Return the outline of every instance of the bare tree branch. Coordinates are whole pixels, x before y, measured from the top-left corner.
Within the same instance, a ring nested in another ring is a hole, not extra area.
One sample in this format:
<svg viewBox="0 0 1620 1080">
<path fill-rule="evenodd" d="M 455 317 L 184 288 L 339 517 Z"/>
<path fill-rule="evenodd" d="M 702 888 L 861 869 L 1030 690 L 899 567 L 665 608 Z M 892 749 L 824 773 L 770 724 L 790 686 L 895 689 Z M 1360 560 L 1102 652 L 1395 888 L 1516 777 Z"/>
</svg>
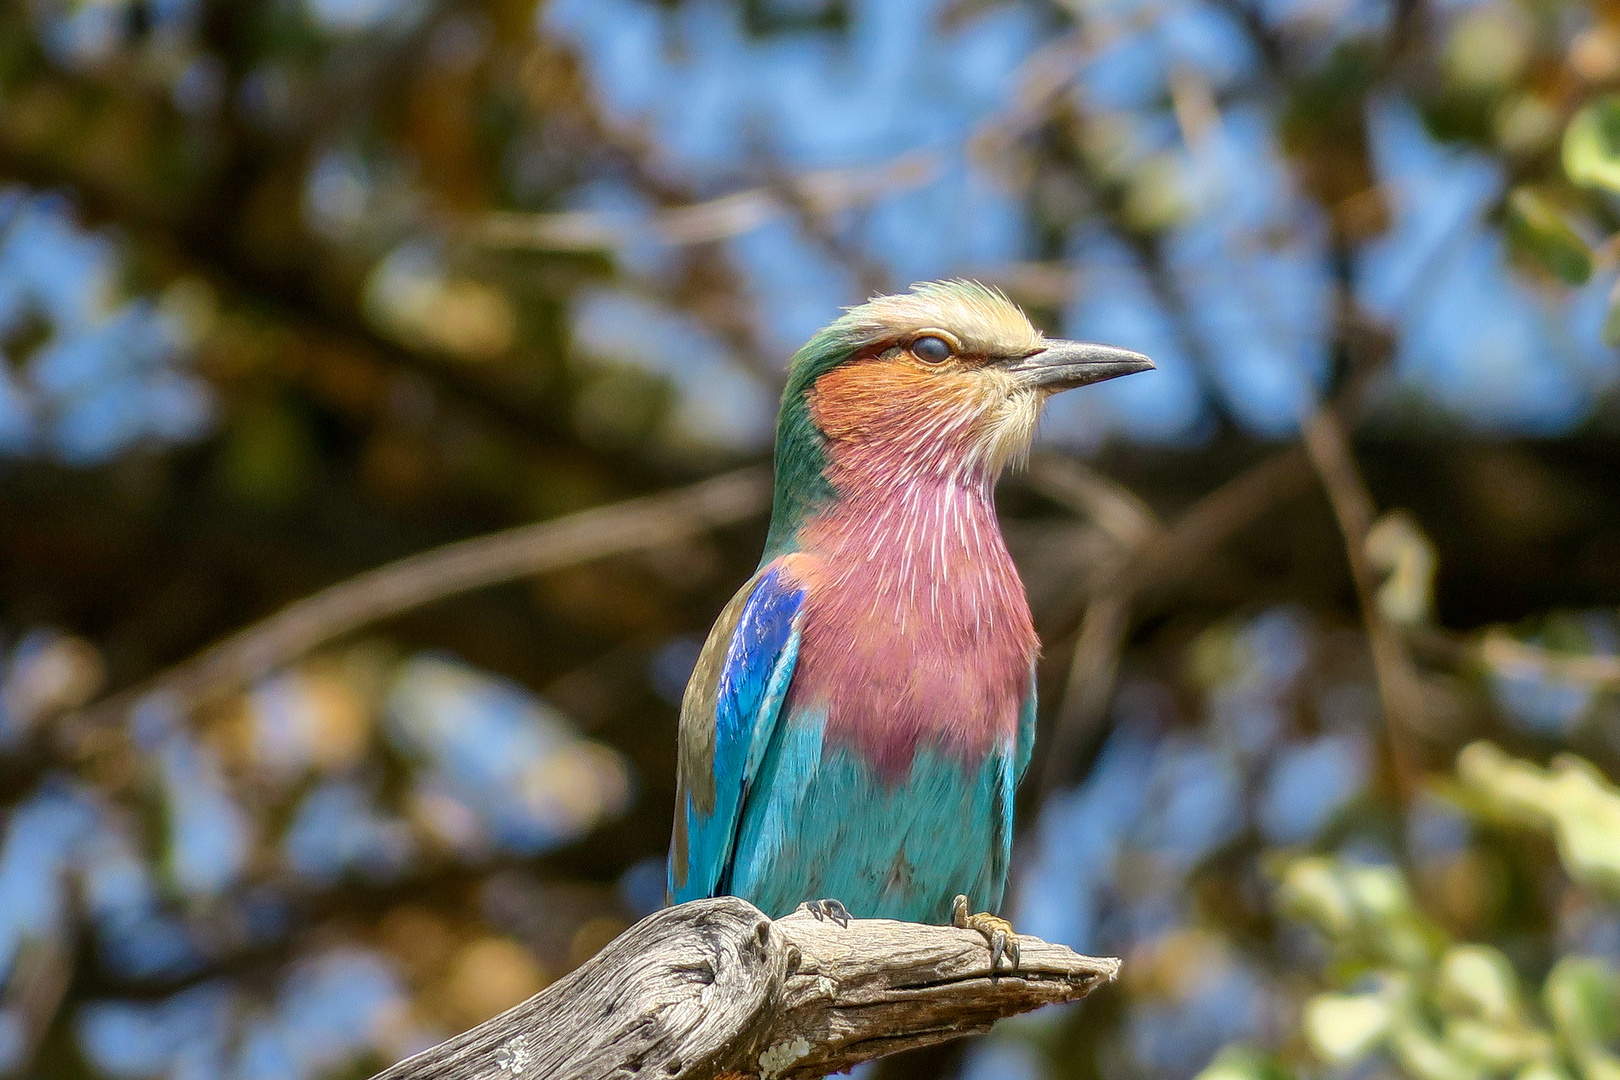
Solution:
<svg viewBox="0 0 1620 1080">
<path fill-rule="evenodd" d="M 0 1000 L 7 1013 L 17 1021 L 18 1041 L 10 1054 L 13 1074 L 27 1073 L 41 1044 L 57 1019 L 73 976 L 74 952 L 67 928 L 60 928 L 38 937 L 26 938 L 16 955 L 11 974 Z"/>
<path fill-rule="evenodd" d="M 750 467 L 679 489 L 454 543 L 382 566 L 300 600 L 215 645 L 143 685 L 110 698 L 79 715 L 73 727 L 97 727 L 118 718 L 137 701 L 159 694 L 178 709 L 190 708 L 238 688 L 353 630 L 459 593 L 605 557 L 675 543 L 712 528 L 750 518 L 769 507 L 772 480 L 768 468 Z"/>
<path fill-rule="evenodd" d="M 1163 525 L 1148 505 L 1130 489 L 1075 459 L 1055 454 L 1039 454 L 1032 458 L 1028 471 L 1028 481 L 1035 490 L 1087 517 L 1125 549 L 1134 549 L 1163 531 Z"/>
<path fill-rule="evenodd" d="M 374 1080 L 584 1080 L 639 1076 L 684 1080 L 755 1076 L 770 1080 L 809 1080 L 900 1050 L 930 1045 L 989 1029 L 997 1019 L 1057 1002 L 1078 1000 L 1116 976 L 1120 961 L 1082 956 L 1032 937 L 1021 937 L 1019 971 L 992 977 L 985 940 L 974 931 L 883 920 L 818 921 L 803 910 L 773 922 L 744 900 L 722 897 L 683 904 L 651 915 L 616 939 L 592 960 L 522 1005 L 386 1070 Z"/>
<path fill-rule="evenodd" d="M 1092 592 L 1084 612 L 1061 703 L 1046 746 L 1038 797 L 1042 801 L 1069 778 L 1074 761 L 1090 736 L 1102 727 L 1112 697 L 1119 656 L 1132 623 L 1132 613 L 1145 597 L 1170 591 L 1197 570 L 1212 552 L 1276 504 L 1304 490 L 1311 478 L 1305 456 L 1296 445 L 1263 460 L 1199 499 L 1167 528 L 1133 525 L 1139 539 L 1117 565 L 1098 571 L 1104 587 Z M 1114 501 L 1116 516 L 1126 504 Z"/>
<path fill-rule="evenodd" d="M 1396 778 L 1404 793 L 1412 795 L 1419 780 L 1410 734 L 1424 726 L 1423 692 L 1418 675 L 1397 634 L 1380 612 L 1376 597 L 1378 582 L 1366 554 L 1366 540 L 1375 516 L 1374 503 L 1355 463 L 1349 440 L 1336 410 L 1324 406 L 1303 426 L 1304 442 L 1314 468 L 1326 492 L 1343 537 L 1363 620 L 1369 637 L 1377 685 L 1386 717 L 1386 724 Z"/>
<path fill-rule="evenodd" d="M 1493 670 L 1516 670 L 1540 677 L 1584 683 L 1595 689 L 1620 689 L 1620 655 L 1575 655 L 1559 653 L 1515 639 L 1501 629 L 1492 629 L 1485 632 L 1477 647 L 1478 660 Z"/>
<path fill-rule="evenodd" d="M 705 201 L 658 210 L 645 221 L 605 211 L 570 211 L 550 213 L 492 212 L 485 214 L 469 236 L 475 242 L 491 248 L 554 250 L 596 250 L 613 246 L 645 232 L 670 246 L 691 246 L 740 236 L 793 213 L 798 206 L 821 218 L 872 201 L 886 194 L 919 186 L 931 180 L 938 169 L 932 155 L 909 154 L 874 166 L 820 171 Z"/>
</svg>

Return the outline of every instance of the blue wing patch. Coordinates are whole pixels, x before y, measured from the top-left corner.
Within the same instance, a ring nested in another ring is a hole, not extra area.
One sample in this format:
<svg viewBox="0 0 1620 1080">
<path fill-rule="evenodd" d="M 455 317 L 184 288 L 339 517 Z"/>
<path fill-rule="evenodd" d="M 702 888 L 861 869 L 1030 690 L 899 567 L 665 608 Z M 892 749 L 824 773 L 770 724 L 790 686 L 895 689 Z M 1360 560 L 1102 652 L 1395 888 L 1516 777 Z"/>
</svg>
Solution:
<svg viewBox="0 0 1620 1080">
<path fill-rule="evenodd" d="M 799 646 L 799 618 L 805 594 L 779 558 L 759 574 L 727 643 L 712 694 L 689 691 L 682 719 L 681 748 L 683 777 L 696 776 L 695 782 L 683 782 L 678 793 L 676 834 L 671 852 L 669 874 L 671 900 L 679 902 L 727 893 L 742 811 L 774 731 L 793 672 Z M 701 786 L 713 799 L 699 798 L 693 789 Z M 694 682 L 702 678 L 705 665 L 701 658 Z M 718 648 L 720 641 L 711 639 L 705 650 Z"/>
</svg>

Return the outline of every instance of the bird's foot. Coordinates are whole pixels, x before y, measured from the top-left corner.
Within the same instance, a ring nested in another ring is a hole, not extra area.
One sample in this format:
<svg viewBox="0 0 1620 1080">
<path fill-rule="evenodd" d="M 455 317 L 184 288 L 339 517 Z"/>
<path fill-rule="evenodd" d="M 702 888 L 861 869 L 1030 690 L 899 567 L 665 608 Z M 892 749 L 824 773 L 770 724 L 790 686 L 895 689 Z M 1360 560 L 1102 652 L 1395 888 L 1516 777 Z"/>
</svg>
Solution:
<svg viewBox="0 0 1620 1080">
<path fill-rule="evenodd" d="M 1009 961 L 1009 971 L 1017 971 L 1020 961 L 1020 947 L 1012 925 L 1006 920 L 988 913 L 970 913 L 967 896 L 958 894 L 953 903 L 953 925 L 959 928 L 972 929 L 984 936 L 991 953 L 991 979 L 995 981 L 1003 956 Z"/>
<path fill-rule="evenodd" d="M 843 903 L 835 899 L 819 899 L 805 902 L 802 906 L 814 917 L 819 921 L 830 919 L 841 927 L 847 928 L 851 918 L 850 914 Z"/>
</svg>

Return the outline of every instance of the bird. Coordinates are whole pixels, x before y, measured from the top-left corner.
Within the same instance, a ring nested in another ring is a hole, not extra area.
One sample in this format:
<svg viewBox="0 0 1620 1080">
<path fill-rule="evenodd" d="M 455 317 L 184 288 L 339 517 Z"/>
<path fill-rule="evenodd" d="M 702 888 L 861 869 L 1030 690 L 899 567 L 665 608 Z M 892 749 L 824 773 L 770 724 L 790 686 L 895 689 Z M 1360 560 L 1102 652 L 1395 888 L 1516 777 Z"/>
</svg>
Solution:
<svg viewBox="0 0 1620 1080">
<path fill-rule="evenodd" d="M 1015 970 L 1020 957 L 1011 925 L 998 916 L 1012 860 L 1013 795 L 1031 757 L 1035 731 L 1038 641 L 1024 589 L 1000 531 L 992 494 L 1002 470 L 1027 457 L 1043 403 L 1056 392 L 1154 368 L 1150 359 L 1126 348 L 1047 338 L 1003 292 L 971 280 L 927 282 L 850 308 L 811 338 L 790 360 L 776 428 L 771 518 L 759 567 L 719 615 L 698 656 L 683 697 L 678 730 L 676 801 L 666 885 L 670 903 L 724 895 L 740 896 L 774 919 L 803 906 L 819 919 L 883 918 L 977 929 L 990 949 L 992 976 L 1005 956 Z"/>
</svg>

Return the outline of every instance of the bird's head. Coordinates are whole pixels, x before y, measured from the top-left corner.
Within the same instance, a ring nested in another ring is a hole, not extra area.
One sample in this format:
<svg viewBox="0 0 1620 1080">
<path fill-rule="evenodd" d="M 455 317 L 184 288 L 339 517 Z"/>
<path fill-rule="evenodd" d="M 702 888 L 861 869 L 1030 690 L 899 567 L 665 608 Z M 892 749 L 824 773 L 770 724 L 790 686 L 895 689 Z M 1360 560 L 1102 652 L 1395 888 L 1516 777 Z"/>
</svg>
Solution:
<svg viewBox="0 0 1620 1080">
<path fill-rule="evenodd" d="M 786 541 L 808 512 L 858 475 L 866 484 L 899 485 L 928 476 L 989 482 L 1030 447 L 1042 403 L 1055 392 L 1154 368 L 1149 358 L 1121 348 L 1047 338 L 1001 292 L 973 282 L 949 281 L 915 285 L 908 293 L 879 297 L 852 309 L 811 338 L 792 360 L 777 430 L 777 489 L 770 548 Z"/>
</svg>

